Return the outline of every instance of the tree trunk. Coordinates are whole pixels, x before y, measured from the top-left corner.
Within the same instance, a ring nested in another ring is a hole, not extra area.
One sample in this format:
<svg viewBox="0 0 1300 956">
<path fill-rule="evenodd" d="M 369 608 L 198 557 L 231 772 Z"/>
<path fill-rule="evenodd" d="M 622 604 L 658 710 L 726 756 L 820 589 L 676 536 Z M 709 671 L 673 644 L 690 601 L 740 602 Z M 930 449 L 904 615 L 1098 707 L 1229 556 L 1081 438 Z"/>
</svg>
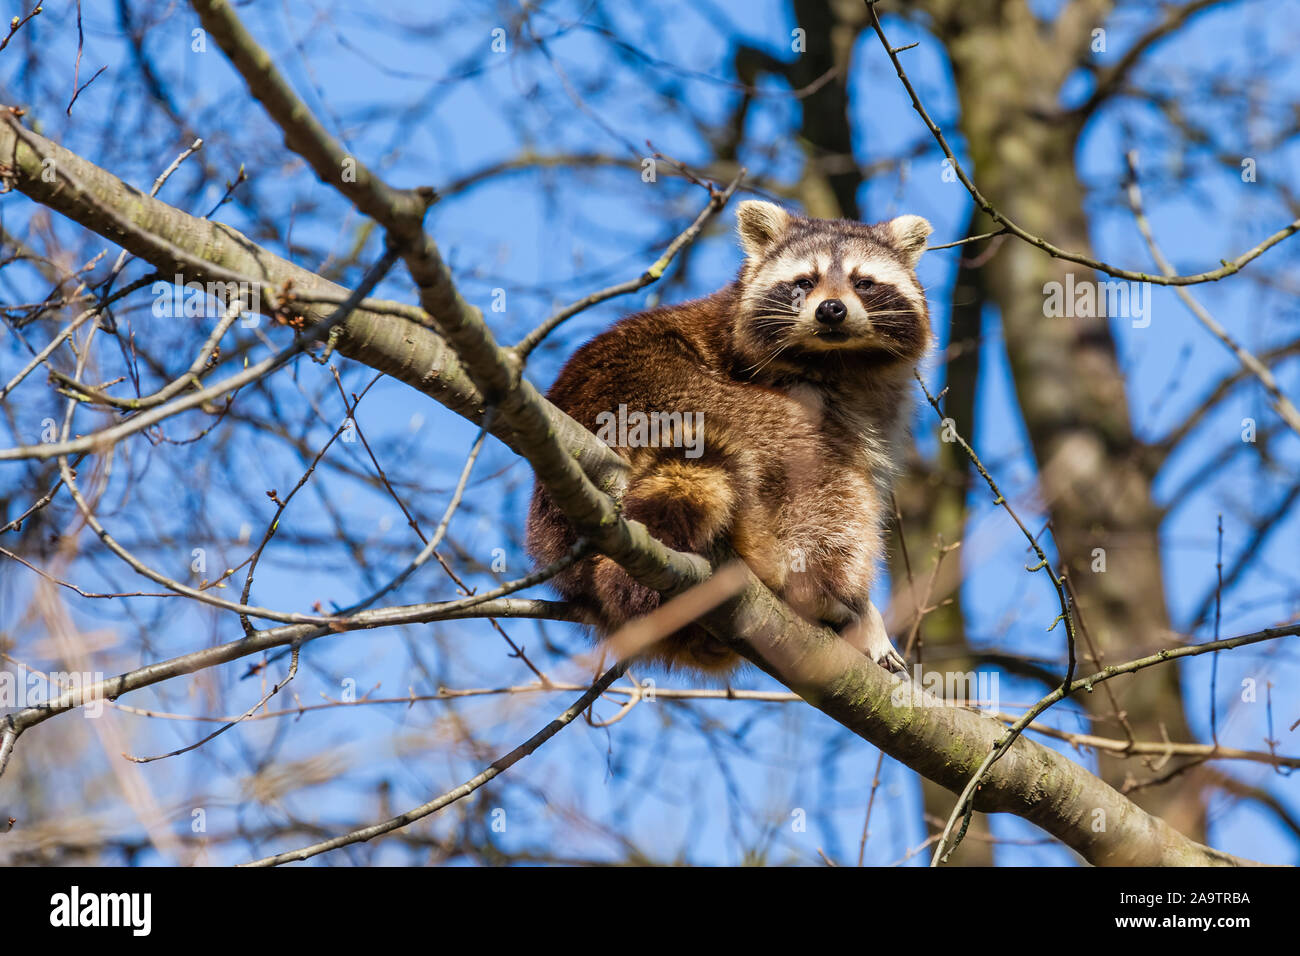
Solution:
<svg viewBox="0 0 1300 956">
<path fill-rule="evenodd" d="M 1017 399 L 1038 468 L 1040 486 L 1061 560 L 1078 596 L 1080 616 L 1107 663 L 1151 649 L 1132 645 L 1136 636 L 1154 642 L 1170 632 L 1158 535 L 1161 513 L 1153 502 L 1150 478 L 1140 464 L 1142 447 L 1132 432 L 1125 381 L 1107 318 L 1045 318 L 1045 283 L 1064 282 L 1071 271 L 1075 285 L 1098 278 L 1078 265 L 1051 258 L 1020 240 L 1008 239 L 984 268 L 989 295 L 999 309 Z M 1079 3 L 1061 16 L 1053 36 L 1043 30 L 1021 0 L 964 0 L 960 3 L 939 2 L 933 26 L 949 52 L 961 105 L 961 125 L 973 163 L 972 177 L 991 203 L 1023 228 L 1071 251 L 1090 252 L 1083 188 L 1074 165 L 1079 126 L 1060 117 L 1057 92 L 1087 43 L 1091 25 L 1100 25 L 1110 4 Z M 1115 687 L 1121 709 L 1139 740 L 1192 740 L 1184 713 L 1178 669 L 1170 666 Z M 1205 821 L 1201 798 L 1184 774 L 1176 791 L 1153 787 L 1135 792 L 1135 801 L 1195 840 L 1204 839 Z M 1097 732 L 1112 736 L 1124 734 L 1105 694 L 1087 697 Z M 1120 788 L 1134 770 L 1130 761 L 1102 759 L 1100 770 L 1107 781 Z M 1082 667 L 1089 661 L 1087 647 L 1077 649 Z M 1048 640 L 1059 642 L 1059 627 Z"/>
</svg>

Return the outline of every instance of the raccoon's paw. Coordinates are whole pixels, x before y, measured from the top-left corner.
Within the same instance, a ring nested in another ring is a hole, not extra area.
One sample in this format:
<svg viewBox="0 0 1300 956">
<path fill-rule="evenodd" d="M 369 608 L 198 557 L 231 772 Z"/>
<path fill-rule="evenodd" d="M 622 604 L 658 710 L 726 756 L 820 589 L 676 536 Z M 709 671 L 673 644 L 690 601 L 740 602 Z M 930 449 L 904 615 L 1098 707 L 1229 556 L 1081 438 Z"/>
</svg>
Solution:
<svg viewBox="0 0 1300 956">
<path fill-rule="evenodd" d="M 865 655 L 890 672 L 906 674 L 906 662 L 894 646 L 889 636 L 882 617 L 873 602 L 868 604 L 865 613 L 852 624 L 842 630 L 842 636 Z"/>
</svg>

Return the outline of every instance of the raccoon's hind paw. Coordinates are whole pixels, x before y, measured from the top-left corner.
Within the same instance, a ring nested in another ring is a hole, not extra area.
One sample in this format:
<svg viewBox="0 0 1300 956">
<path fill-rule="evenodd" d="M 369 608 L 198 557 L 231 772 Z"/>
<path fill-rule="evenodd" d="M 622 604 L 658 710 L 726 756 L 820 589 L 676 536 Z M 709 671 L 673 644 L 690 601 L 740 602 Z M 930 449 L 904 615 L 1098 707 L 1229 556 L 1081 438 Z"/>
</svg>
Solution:
<svg viewBox="0 0 1300 956">
<path fill-rule="evenodd" d="M 876 663 L 892 673 L 906 676 L 907 672 L 907 665 L 905 660 L 890 642 L 883 656 L 876 658 Z"/>
<path fill-rule="evenodd" d="M 843 629 L 842 634 L 847 641 L 875 662 L 890 672 L 905 674 L 907 669 L 905 660 L 893 645 L 879 611 L 873 603 L 868 603 L 865 613 L 853 624 Z"/>
</svg>

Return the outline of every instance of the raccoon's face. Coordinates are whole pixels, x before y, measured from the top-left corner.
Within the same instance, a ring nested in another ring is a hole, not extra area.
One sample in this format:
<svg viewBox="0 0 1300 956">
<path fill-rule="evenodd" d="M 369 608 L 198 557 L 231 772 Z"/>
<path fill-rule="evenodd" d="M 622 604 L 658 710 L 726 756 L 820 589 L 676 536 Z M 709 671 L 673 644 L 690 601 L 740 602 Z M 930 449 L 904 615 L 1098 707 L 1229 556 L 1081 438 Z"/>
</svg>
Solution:
<svg viewBox="0 0 1300 956">
<path fill-rule="evenodd" d="M 742 307 L 733 330 L 733 340 L 747 372 L 806 370 L 845 363 L 826 363 L 824 359 L 857 354 L 877 361 L 915 364 L 930 347 L 932 337 L 924 295 L 914 271 L 932 228 L 919 216 L 905 215 L 877 225 L 797 217 L 768 202 L 745 201 L 738 206 L 739 240 L 748 257 L 741 273 Z"/>
</svg>

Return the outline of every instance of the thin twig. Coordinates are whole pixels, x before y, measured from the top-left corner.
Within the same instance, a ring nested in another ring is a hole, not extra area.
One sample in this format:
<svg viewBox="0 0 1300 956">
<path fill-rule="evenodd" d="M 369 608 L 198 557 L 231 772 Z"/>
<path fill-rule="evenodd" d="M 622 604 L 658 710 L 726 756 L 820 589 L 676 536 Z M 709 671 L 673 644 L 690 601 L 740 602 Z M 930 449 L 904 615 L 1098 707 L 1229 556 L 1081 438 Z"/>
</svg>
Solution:
<svg viewBox="0 0 1300 956">
<path fill-rule="evenodd" d="M 1283 421 L 1300 436 L 1300 411 L 1281 390 L 1270 369 L 1255 356 L 1236 342 L 1222 325 L 1185 289 L 1179 287 L 1174 291 L 1202 325 L 1232 352 L 1242 367 L 1257 378 L 1269 396 L 1271 405 Z M 1137 152 L 1131 149 L 1126 155 L 1128 170 L 1127 196 L 1138 228 L 1157 266 L 1165 276 L 1174 276 L 1176 271 L 1157 245 L 1143 208 L 1141 194 L 1137 178 Z"/>
<path fill-rule="evenodd" d="M 12 38 L 22 26 L 35 17 L 43 12 L 43 6 L 38 4 L 32 12 L 21 18 L 16 15 L 11 19 L 8 34 L 0 42 L 0 52 L 6 47 Z"/>
<path fill-rule="evenodd" d="M 743 167 L 722 191 L 711 189 L 709 202 L 689 227 L 675 238 L 660 257 L 638 277 L 593 293 L 563 308 L 548 318 L 512 348 L 519 361 L 524 360 L 541 341 L 562 323 L 577 314 L 603 301 L 634 292 L 657 281 L 677 254 L 696 239 L 708 221 L 722 209 L 741 183 L 747 171 Z"/>
<path fill-rule="evenodd" d="M 625 662 L 619 662 L 602 674 L 581 697 L 562 713 L 526 741 L 459 786 L 405 813 L 373 825 L 298 849 L 252 861 L 241 866 L 268 867 L 306 859 L 327 851 L 369 840 L 401 828 L 433 813 L 475 791 L 532 753 L 572 721 L 611 684 L 621 676 L 626 667 Z"/>
<path fill-rule="evenodd" d="M 1085 255 L 1064 250 L 1022 228 L 997 209 L 980 191 L 960 164 L 939 127 L 933 121 L 921 102 L 897 55 L 885 35 L 875 8 L 877 0 L 865 0 L 872 25 L 910 98 L 913 107 L 936 140 L 959 180 L 982 211 L 1012 234 L 1056 258 L 1077 263 L 1118 278 L 1161 285 L 1182 286 L 1214 281 L 1232 275 L 1271 248 L 1300 230 L 1300 219 L 1295 220 L 1251 249 L 1232 260 L 1223 260 L 1219 269 L 1188 275 L 1155 275 L 1114 266 Z"/>
</svg>

